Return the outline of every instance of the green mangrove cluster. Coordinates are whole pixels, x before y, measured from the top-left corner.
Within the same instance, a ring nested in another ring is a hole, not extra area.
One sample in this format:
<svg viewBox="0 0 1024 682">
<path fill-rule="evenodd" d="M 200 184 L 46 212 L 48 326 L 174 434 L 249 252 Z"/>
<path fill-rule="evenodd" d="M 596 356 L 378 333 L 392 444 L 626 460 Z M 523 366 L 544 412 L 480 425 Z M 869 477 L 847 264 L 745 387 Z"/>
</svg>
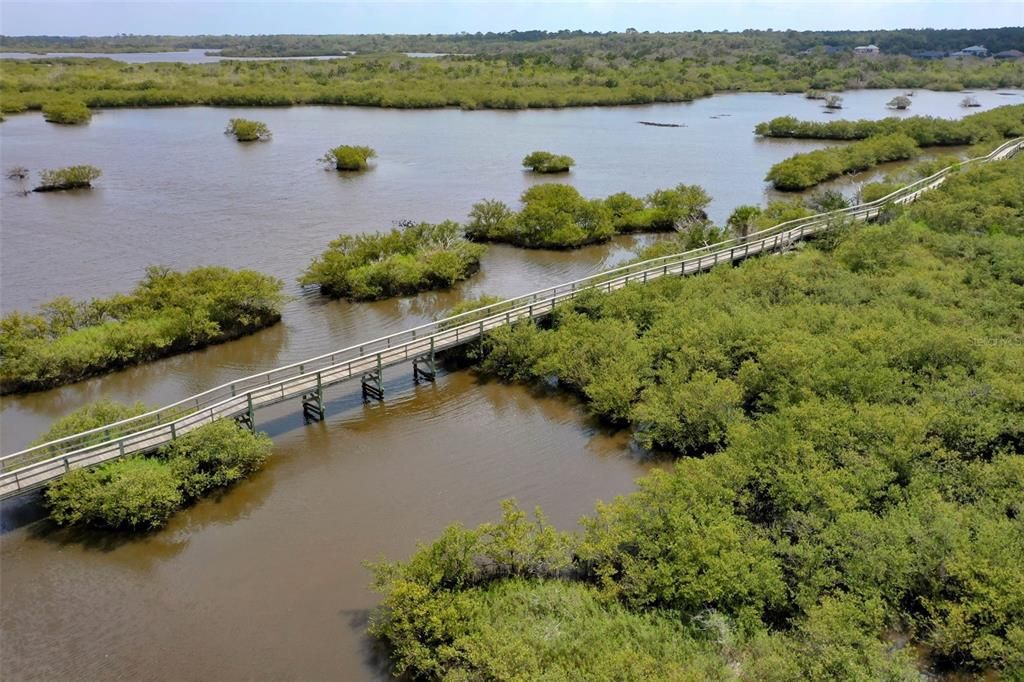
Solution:
<svg viewBox="0 0 1024 682">
<path fill-rule="evenodd" d="M 775 188 L 786 191 L 800 191 L 841 175 L 866 170 L 880 163 L 913 158 L 920 147 L 995 143 L 1004 139 L 1024 135 L 1024 105 L 1011 105 L 953 120 L 930 117 L 889 118 L 878 121 L 862 120 L 853 121 L 805 122 L 790 116 L 776 118 L 756 126 L 755 133 L 761 136 L 812 139 L 857 140 L 851 144 L 797 154 L 774 165 L 769 171 L 765 179 L 773 183 Z"/>
<path fill-rule="evenodd" d="M 499 200 L 485 200 L 474 205 L 466 225 L 466 234 L 471 240 L 503 242 L 530 248 L 570 248 L 606 241 L 618 233 L 680 230 L 707 223 L 705 209 L 712 199 L 700 186 L 683 184 L 671 189 L 656 190 L 642 199 L 621 192 L 604 199 L 586 199 L 574 188 L 567 185 L 550 183 L 537 185 L 526 190 L 521 197 L 522 207 L 517 213 Z"/>
<path fill-rule="evenodd" d="M 262 466 L 272 449 L 272 442 L 266 434 L 254 434 L 230 420 L 221 420 L 198 428 L 146 456 L 131 456 L 88 468 L 75 469 L 48 485 L 44 495 L 51 519 L 60 525 L 72 525 L 135 531 L 154 529 L 163 525 L 179 508 L 251 474 Z M 44 442 L 85 429 L 98 427 L 108 423 L 109 417 L 123 418 L 140 413 L 145 408 L 124 406 L 108 402 L 101 402 L 84 408 L 57 422 L 51 430 L 39 439 Z"/>
<path fill-rule="evenodd" d="M 448 287 L 467 278 L 478 269 L 480 258 L 487 247 L 466 241 L 461 227 L 452 220 L 437 224 L 423 223 L 376 234 L 342 235 L 330 243 L 325 252 L 315 259 L 299 279 L 300 284 L 318 286 L 324 295 L 362 300 L 369 300 L 414 293 L 424 290 Z"/>
<path fill-rule="evenodd" d="M 922 670 L 1016 674 L 1024 668 L 1024 499 L 1024 398 L 1019 381 L 1024 363 L 1021 329 L 1024 294 L 1024 162 L 1024 158 L 965 170 L 883 225 L 847 226 L 787 256 L 751 260 L 698 278 L 666 279 L 613 292 L 589 294 L 561 307 L 545 329 L 527 323 L 492 332 L 486 340 L 480 369 L 508 380 L 552 380 L 581 395 L 592 414 L 631 427 L 639 444 L 684 455 L 672 469 L 646 475 L 636 493 L 599 505 L 578 534 L 557 533 L 539 514 L 532 520 L 509 503 L 501 521 L 474 529 L 452 526 L 404 562 L 374 564 L 375 584 L 384 597 L 370 630 L 387 642 L 398 673 L 444 679 L 757 680 L 918 679 Z"/>
<path fill-rule="evenodd" d="M 5 393 L 41 390 L 135 364 L 236 338 L 279 321 L 284 300 L 281 280 L 249 270 L 236 271 L 221 267 L 201 267 L 183 273 L 160 267 L 149 267 L 143 280 L 128 294 L 81 302 L 63 296 L 41 305 L 36 313 L 11 312 L 0 319 L 0 391 Z"/>
</svg>

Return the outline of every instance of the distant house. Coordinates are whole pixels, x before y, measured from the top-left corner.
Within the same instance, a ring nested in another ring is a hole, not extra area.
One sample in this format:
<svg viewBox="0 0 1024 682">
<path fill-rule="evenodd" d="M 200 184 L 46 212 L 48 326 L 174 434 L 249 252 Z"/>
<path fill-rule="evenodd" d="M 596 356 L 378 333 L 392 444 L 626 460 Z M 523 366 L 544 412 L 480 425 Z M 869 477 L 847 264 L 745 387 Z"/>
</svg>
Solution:
<svg viewBox="0 0 1024 682">
<path fill-rule="evenodd" d="M 880 52 L 879 48 L 872 44 L 873 45 L 862 46 L 858 46 L 853 48 L 853 52 L 856 54 L 879 54 Z"/>
<path fill-rule="evenodd" d="M 996 53 L 992 56 L 996 59 L 1019 59 L 1024 58 L 1024 52 L 1017 50 L 1013 49 Z"/>
<path fill-rule="evenodd" d="M 947 53 L 943 51 L 925 50 L 912 53 L 913 58 L 920 59 L 931 60 L 942 59 L 946 57 Z"/>
<path fill-rule="evenodd" d="M 989 57 L 989 50 L 983 46 L 974 45 L 954 53 L 949 56 L 964 57 L 976 57 L 980 58 Z"/>
</svg>

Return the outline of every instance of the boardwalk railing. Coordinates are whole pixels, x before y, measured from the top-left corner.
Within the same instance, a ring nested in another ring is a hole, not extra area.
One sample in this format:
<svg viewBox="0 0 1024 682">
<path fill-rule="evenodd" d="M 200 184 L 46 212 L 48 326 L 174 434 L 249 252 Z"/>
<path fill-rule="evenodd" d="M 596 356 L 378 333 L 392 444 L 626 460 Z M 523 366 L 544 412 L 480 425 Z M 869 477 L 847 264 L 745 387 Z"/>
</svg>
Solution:
<svg viewBox="0 0 1024 682">
<path fill-rule="evenodd" d="M 515 322 L 546 316 L 558 305 L 588 290 L 613 291 L 633 282 L 647 282 L 664 276 L 693 274 L 759 254 L 779 251 L 830 226 L 837 219 L 867 220 L 878 216 L 888 205 L 907 203 L 942 183 L 954 170 L 971 164 L 1008 158 L 1024 147 L 1024 137 L 1008 141 L 988 155 L 959 163 L 908 185 L 876 201 L 789 221 L 762 231 L 693 250 L 630 264 L 425 324 L 218 386 L 157 410 L 0 457 L 0 500 L 42 486 L 69 471 L 155 448 L 204 425 L 223 418 L 246 418 L 251 426 L 254 410 L 291 399 L 317 395 L 322 403 L 323 388 L 353 379 L 376 378 L 379 383 L 383 368 L 421 359 L 481 337 L 486 332 Z"/>
</svg>

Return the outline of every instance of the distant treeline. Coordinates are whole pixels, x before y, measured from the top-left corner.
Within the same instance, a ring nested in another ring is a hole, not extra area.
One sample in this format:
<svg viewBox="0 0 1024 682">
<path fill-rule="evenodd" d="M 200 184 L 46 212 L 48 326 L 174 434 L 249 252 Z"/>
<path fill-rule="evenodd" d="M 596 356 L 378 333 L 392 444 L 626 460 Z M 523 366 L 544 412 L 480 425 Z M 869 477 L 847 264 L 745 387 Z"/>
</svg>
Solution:
<svg viewBox="0 0 1024 682">
<path fill-rule="evenodd" d="M 1024 87 L 1024 62 L 982 60 L 925 61 L 895 56 L 861 60 L 850 55 L 786 56 L 754 55 L 725 51 L 718 56 L 653 60 L 641 57 L 549 54 L 421 59 L 392 55 L 318 61 L 127 64 L 106 59 L 47 59 L 6 62 L 0 76 L 0 107 L 8 113 L 76 100 L 91 107 L 132 107 L 186 105 L 239 106 L 279 106 L 313 104 L 409 108 L 448 107 L 510 109 L 687 101 L 721 92 L 804 92 L 810 89 L 828 91 L 862 88 L 894 88 L 947 90 Z"/>
<path fill-rule="evenodd" d="M 1024 27 L 1005 27 L 984 29 L 837 31 L 778 31 L 768 30 L 656 33 L 629 30 L 625 32 L 543 31 L 539 30 L 438 35 L 351 35 L 165 36 L 127 35 L 99 37 L 34 36 L 0 36 L 0 49 L 5 51 L 54 52 L 67 51 L 102 52 L 173 51 L 192 49 L 222 50 L 224 56 L 308 56 L 341 54 L 348 51 L 363 53 L 419 52 L 432 53 L 470 53 L 482 55 L 536 54 L 621 55 L 631 58 L 659 59 L 685 57 L 713 57 L 731 54 L 784 55 L 827 45 L 849 50 L 858 45 L 876 44 L 885 53 L 908 54 L 918 50 L 955 51 L 974 44 L 983 44 L 992 51 L 1019 49 L 1024 43 Z"/>
</svg>

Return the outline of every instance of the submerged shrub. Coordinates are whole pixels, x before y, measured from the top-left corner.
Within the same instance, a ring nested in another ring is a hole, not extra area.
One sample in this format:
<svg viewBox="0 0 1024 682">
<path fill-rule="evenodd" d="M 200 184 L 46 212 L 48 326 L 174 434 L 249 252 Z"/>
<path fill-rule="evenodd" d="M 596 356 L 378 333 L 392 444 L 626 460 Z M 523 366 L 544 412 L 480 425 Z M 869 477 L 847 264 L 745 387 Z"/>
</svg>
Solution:
<svg viewBox="0 0 1024 682">
<path fill-rule="evenodd" d="M 377 156 L 375 150 L 367 146 L 340 145 L 327 151 L 319 161 L 329 166 L 333 166 L 340 171 L 353 171 L 364 170 L 368 168 L 368 160 Z"/>
</svg>

